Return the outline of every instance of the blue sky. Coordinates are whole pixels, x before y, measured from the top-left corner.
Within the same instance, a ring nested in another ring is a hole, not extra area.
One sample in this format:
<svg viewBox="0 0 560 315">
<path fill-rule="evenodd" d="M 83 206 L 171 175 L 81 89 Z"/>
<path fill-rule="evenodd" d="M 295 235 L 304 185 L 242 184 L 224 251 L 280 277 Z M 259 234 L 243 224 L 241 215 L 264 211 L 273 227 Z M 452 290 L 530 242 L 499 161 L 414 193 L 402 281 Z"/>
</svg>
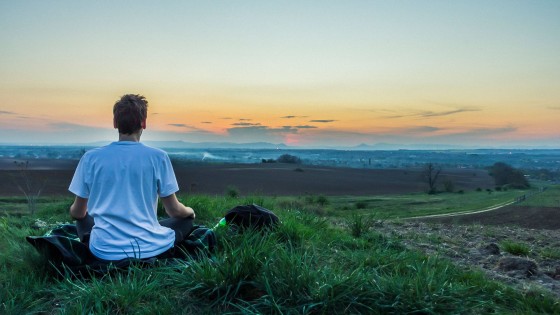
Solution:
<svg viewBox="0 0 560 315">
<path fill-rule="evenodd" d="M 243 142 L 258 141 L 281 142 L 296 146 L 348 145 L 383 142 L 408 143 L 434 143 L 488 146 L 496 144 L 557 146 L 560 129 L 557 123 L 560 103 L 560 1 L 290 1 L 274 2 L 252 1 L 162 1 L 79 2 L 75 1 L 0 1 L 0 142 L 82 142 L 104 140 L 116 136 L 111 124 L 111 106 L 121 94 L 143 93 L 150 102 L 149 128 L 143 137 L 150 140 L 221 141 Z"/>
</svg>

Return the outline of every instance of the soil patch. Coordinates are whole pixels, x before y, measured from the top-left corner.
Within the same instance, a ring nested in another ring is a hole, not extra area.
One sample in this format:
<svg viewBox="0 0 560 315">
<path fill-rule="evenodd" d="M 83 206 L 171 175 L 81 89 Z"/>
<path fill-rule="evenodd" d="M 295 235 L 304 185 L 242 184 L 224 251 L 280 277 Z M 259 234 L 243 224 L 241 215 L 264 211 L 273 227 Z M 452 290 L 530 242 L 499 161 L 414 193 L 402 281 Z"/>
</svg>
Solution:
<svg viewBox="0 0 560 315">
<path fill-rule="evenodd" d="M 403 194 L 426 191 L 427 184 L 421 178 L 422 169 L 363 169 L 326 167 L 276 163 L 272 164 L 231 164 L 185 163 L 173 163 L 181 193 L 191 193 L 217 195 L 224 195 L 229 187 L 234 187 L 243 195 L 259 194 L 264 195 L 361 195 Z M 42 196 L 55 195 L 71 195 L 67 190 L 78 160 L 44 160 L 33 160 L 29 162 L 30 178 L 37 183 L 46 182 Z M 442 183 L 446 177 L 454 179 L 456 189 L 473 190 L 479 187 L 493 187 L 494 182 L 485 170 L 453 169 L 443 171 L 441 177 Z M 0 196 L 15 196 L 22 194 L 16 184 L 21 184 L 22 179 L 12 159 L 0 159 Z"/>
<path fill-rule="evenodd" d="M 413 221 L 397 222 L 388 222 L 377 221 L 373 228 L 378 232 L 399 238 L 407 248 L 421 251 L 430 256 L 435 255 L 444 258 L 465 269 L 482 271 L 489 277 L 515 287 L 525 292 L 530 292 L 536 288 L 551 293 L 560 299 L 560 230 L 551 230 L 524 228 L 505 225 L 488 225 L 472 224 L 468 225 Z M 529 250 L 527 255 L 517 256 L 507 252 L 506 247 L 506 242 L 525 245 Z"/>
</svg>

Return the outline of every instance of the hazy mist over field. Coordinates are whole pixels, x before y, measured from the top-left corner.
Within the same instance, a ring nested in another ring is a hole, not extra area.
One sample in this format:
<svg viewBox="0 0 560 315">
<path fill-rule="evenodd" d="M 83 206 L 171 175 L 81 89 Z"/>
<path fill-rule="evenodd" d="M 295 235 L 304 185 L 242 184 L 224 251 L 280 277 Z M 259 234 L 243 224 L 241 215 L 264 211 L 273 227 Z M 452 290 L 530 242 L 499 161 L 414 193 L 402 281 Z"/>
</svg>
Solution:
<svg viewBox="0 0 560 315">
<path fill-rule="evenodd" d="M 297 148 L 265 146 L 249 148 L 243 145 L 239 147 L 200 147 L 192 146 L 174 147 L 167 143 L 149 143 L 148 144 L 164 149 L 175 162 L 215 164 L 260 164 L 265 162 L 276 161 L 281 155 L 286 154 L 298 157 L 303 165 L 342 167 L 372 169 L 391 169 L 422 168 L 427 163 L 435 163 L 448 168 L 467 169 L 484 169 L 497 162 L 504 162 L 526 170 L 540 170 L 544 169 L 554 172 L 560 172 L 560 150 L 547 149 L 543 150 L 478 149 L 450 150 L 366 150 L 301 149 Z M 0 146 L 0 169 L 16 169 L 13 161 L 30 161 L 30 168 L 47 169 L 73 169 L 79 158 L 87 151 L 97 146 Z M 548 179 L 557 178 L 553 176 Z"/>
</svg>

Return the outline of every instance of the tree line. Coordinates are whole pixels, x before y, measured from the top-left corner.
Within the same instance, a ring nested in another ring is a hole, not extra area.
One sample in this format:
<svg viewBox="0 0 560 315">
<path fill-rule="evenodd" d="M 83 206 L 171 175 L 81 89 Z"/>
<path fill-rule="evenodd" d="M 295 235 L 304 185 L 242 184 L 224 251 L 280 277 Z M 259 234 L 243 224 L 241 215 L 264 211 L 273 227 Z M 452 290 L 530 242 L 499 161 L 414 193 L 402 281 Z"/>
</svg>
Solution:
<svg viewBox="0 0 560 315">
<path fill-rule="evenodd" d="M 503 162 L 496 162 L 495 164 L 488 168 L 489 175 L 493 177 L 495 182 L 495 186 L 501 190 L 503 187 L 507 187 L 519 189 L 524 189 L 530 187 L 529 181 L 523 172 Z M 434 194 L 438 192 L 437 188 L 439 184 L 440 175 L 442 171 L 442 167 L 433 163 L 426 163 L 422 172 L 422 177 L 424 181 L 428 186 L 428 194 Z M 447 181 L 444 183 L 445 191 L 449 192 L 453 190 L 453 186 L 451 182 Z"/>
</svg>

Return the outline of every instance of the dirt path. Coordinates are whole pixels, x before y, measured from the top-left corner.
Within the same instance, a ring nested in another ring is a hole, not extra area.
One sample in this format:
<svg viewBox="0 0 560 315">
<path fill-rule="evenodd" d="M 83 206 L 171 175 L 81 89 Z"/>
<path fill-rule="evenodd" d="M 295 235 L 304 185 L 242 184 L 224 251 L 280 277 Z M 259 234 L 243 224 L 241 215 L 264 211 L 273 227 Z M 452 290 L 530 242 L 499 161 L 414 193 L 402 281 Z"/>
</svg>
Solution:
<svg viewBox="0 0 560 315">
<path fill-rule="evenodd" d="M 418 219 L 441 218 L 445 218 L 461 216 L 479 214 L 498 210 L 504 208 L 508 206 L 514 205 L 545 191 L 546 189 L 542 188 L 538 191 L 527 194 L 525 194 L 515 199 L 491 206 L 490 207 L 478 210 L 469 210 L 450 213 L 429 215 L 419 216 L 407 218 L 405 219 Z"/>
<path fill-rule="evenodd" d="M 436 218 L 457 217 L 455 216 L 469 215 L 483 213 L 497 210 L 516 203 L 517 201 L 515 200 L 511 200 L 513 201 L 509 201 L 495 205 L 491 206 L 491 207 L 479 210 L 469 210 L 451 213 L 441 214 L 428 215 L 412 217 L 405 219 L 419 219 Z"/>
</svg>

